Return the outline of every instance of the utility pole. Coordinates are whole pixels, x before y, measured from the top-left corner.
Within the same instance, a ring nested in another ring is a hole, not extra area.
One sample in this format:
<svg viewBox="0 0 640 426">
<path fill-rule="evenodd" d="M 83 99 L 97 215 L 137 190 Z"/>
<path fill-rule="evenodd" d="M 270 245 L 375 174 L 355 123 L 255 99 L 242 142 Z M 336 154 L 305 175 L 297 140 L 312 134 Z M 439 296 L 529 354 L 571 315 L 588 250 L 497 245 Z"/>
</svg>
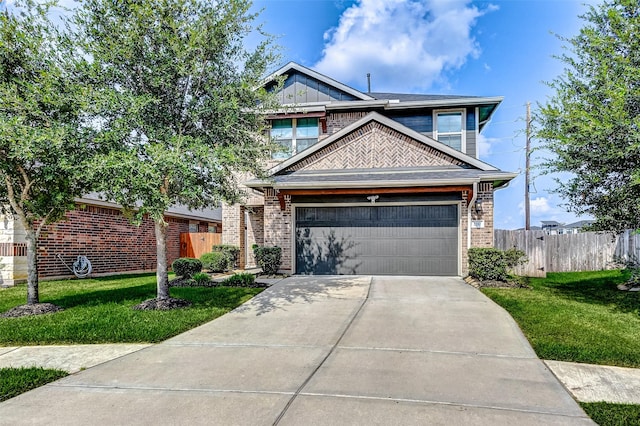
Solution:
<svg viewBox="0 0 640 426">
<path fill-rule="evenodd" d="M 525 230 L 530 230 L 530 196 L 529 192 L 530 184 L 530 155 L 531 147 L 530 145 L 531 129 L 530 102 L 527 102 L 526 107 L 526 153 L 525 176 Z"/>
</svg>

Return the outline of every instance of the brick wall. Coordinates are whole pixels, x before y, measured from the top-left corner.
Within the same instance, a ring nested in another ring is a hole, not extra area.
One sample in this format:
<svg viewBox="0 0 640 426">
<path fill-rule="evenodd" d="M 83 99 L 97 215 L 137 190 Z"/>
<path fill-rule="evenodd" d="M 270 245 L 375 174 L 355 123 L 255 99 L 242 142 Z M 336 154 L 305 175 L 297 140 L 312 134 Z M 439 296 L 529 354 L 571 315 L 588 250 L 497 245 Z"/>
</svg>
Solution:
<svg viewBox="0 0 640 426">
<path fill-rule="evenodd" d="M 493 247 L 494 244 L 493 239 L 494 226 L 493 209 L 494 204 L 493 183 L 480 183 L 478 186 L 478 192 L 475 199 L 482 201 L 482 212 L 476 212 L 475 207 L 471 209 L 471 220 L 475 221 L 480 220 L 484 221 L 484 228 L 471 228 L 471 247 Z M 463 200 L 461 204 L 461 242 L 462 250 L 461 267 L 463 276 L 468 275 L 468 251 L 467 247 L 468 241 L 468 212 L 466 200 L 467 194 L 464 190 L 462 194 Z"/>
<path fill-rule="evenodd" d="M 478 186 L 478 192 L 476 201 L 481 201 L 482 209 L 481 213 L 476 212 L 475 208 L 472 209 L 472 220 L 480 220 L 484 221 L 484 228 L 476 228 L 472 229 L 471 238 L 472 236 L 472 247 L 493 247 L 494 244 L 493 231 L 494 226 L 493 221 L 493 183 L 480 183 Z"/>
<path fill-rule="evenodd" d="M 39 276 L 44 277 L 60 277 L 73 275 L 63 264 L 58 256 L 59 254 L 70 267 L 78 255 L 86 255 L 92 264 L 94 274 L 106 274 L 130 271 L 151 271 L 156 269 L 156 245 L 153 221 L 146 218 L 139 227 L 130 224 L 120 211 L 116 209 L 93 206 L 77 205 L 76 209 L 65 214 L 68 220 L 45 226 L 38 243 Z M 175 218 L 166 218 L 169 225 L 167 232 L 167 258 L 169 264 L 180 255 L 179 233 L 189 232 L 189 220 Z"/>
<path fill-rule="evenodd" d="M 359 120 L 368 114 L 368 112 L 345 112 L 341 113 L 332 113 L 328 114 L 327 119 L 327 134 L 331 135 L 352 124 Z"/>
<path fill-rule="evenodd" d="M 280 203 L 274 189 L 266 189 L 265 193 L 264 222 L 264 244 L 270 246 L 278 246 L 282 248 L 282 263 L 281 268 L 284 272 L 291 273 L 292 265 L 292 229 L 293 227 L 291 211 L 291 200 L 290 196 L 285 196 L 285 211 L 281 210 Z"/>
<path fill-rule="evenodd" d="M 253 244 L 264 245 L 264 207 L 252 207 L 247 209 L 248 215 L 248 219 L 246 225 L 248 253 L 246 263 L 246 267 L 255 267 L 256 263 L 251 248 Z"/>
</svg>

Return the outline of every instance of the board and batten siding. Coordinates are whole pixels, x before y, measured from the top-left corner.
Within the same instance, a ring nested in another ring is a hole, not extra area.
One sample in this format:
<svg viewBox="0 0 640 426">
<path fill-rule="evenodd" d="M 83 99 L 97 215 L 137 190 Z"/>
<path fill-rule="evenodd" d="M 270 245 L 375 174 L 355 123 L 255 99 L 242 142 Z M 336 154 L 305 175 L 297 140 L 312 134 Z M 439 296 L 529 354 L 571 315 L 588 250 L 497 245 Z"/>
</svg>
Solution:
<svg viewBox="0 0 640 426">
<path fill-rule="evenodd" d="M 633 231 L 629 230 L 617 236 L 605 233 L 587 232 L 576 234 L 554 235 L 548 235 L 543 231 L 529 231 L 495 230 L 494 236 L 495 247 L 502 250 L 516 248 L 524 251 L 528 258 L 528 262 L 512 271 L 517 275 L 540 277 L 546 276 L 546 272 L 571 272 L 601 270 L 616 268 L 622 265 L 617 260 L 627 261 L 640 260 L 640 236 Z"/>
</svg>

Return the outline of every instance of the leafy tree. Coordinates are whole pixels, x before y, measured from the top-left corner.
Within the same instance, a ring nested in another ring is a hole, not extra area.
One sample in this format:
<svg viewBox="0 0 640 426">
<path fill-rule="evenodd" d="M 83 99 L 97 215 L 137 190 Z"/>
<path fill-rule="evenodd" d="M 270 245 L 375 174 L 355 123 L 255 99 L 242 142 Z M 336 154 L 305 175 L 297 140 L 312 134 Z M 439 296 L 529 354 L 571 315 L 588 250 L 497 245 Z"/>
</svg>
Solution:
<svg viewBox="0 0 640 426">
<path fill-rule="evenodd" d="M 558 192 L 568 201 L 568 208 L 576 213 L 593 215 L 596 220 L 593 229 L 618 232 L 627 228 L 640 229 L 640 9 L 637 0 L 612 0 L 592 7 L 581 17 L 586 24 L 574 38 L 561 38 L 567 45 L 567 53 L 559 58 L 566 66 L 562 75 L 549 84 L 556 94 L 540 108 L 537 117 L 540 127 L 536 135 L 544 140 L 544 145 L 556 156 L 545 163 L 551 172 L 570 172 L 570 178 L 559 182 Z"/>
<path fill-rule="evenodd" d="M 49 5 L 39 5 L 32 1 L 27 1 L 12 13 L 6 10 L 0 13 L 0 207 L 10 214 L 15 215 L 26 231 L 28 270 L 27 305 L 39 304 L 37 261 L 37 240 L 45 224 L 60 220 L 66 211 L 74 207 L 74 198 L 83 194 L 87 188 L 80 165 L 91 152 L 83 131 L 81 110 L 86 97 L 81 86 L 74 83 L 68 47 L 64 39 L 47 17 Z"/>
<path fill-rule="evenodd" d="M 118 145 L 107 155 L 98 156 L 92 169 L 101 193 L 135 213 L 136 221 L 148 214 L 154 221 L 157 244 L 157 299 L 169 299 L 166 250 L 167 224 L 163 216 L 169 207 L 179 203 L 195 209 L 217 204 L 221 201 L 237 202 L 241 195 L 235 176 L 238 171 L 263 175 L 261 165 L 272 147 L 262 140 L 264 122 L 261 111 L 275 106 L 273 96 L 260 88 L 261 79 L 276 60 L 271 37 L 263 35 L 254 50 L 247 50 L 242 43 L 254 30 L 252 23 L 256 16 L 248 12 L 251 3 L 246 0 L 224 0 L 213 2 L 201 0 L 86 0 L 72 19 L 87 59 L 87 80 L 101 93 L 100 112 L 95 121 L 100 127 L 102 139 Z"/>
</svg>

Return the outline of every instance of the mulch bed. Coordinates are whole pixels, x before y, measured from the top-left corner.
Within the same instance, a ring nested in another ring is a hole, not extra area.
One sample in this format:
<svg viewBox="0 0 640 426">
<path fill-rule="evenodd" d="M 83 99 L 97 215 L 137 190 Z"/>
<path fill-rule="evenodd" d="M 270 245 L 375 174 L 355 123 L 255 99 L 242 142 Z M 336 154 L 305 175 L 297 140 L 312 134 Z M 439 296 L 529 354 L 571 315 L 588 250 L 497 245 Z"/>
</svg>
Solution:
<svg viewBox="0 0 640 426">
<path fill-rule="evenodd" d="M 164 299 L 153 298 L 145 301 L 133 307 L 134 310 L 169 310 L 173 309 L 189 307 L 192 303 L 186 300 L 174 298 L 162 298 Z"/>
<path fill-rule="evenodd" d="M 221 282 L 214 281 L 204 282 L 197 282 L 190 278 L 186 278 L 180 277 L 169 281 L 169 287 L 213 287 L 224 286 Z M 241 286 L 244 288 L 266 288 L 271 285 L 257 281 L 252 285 L 248 286 Z M 265 276 L 260 278 L 266 278 Z"/>
<path fill-rule="evenodd" d="M 48 303 L 37 303 L 39 304 L 23 305 L 17 306 L 2 314 L 0 314 L 0 318 L 15 318 L 27 316 L 47 314 L 57 312 L 64 309 L 54 304 Z"/>
<path fill-rule="evenodd" d="M 532 288 L 524 283 L 517 280 L 502 281 L 490 280 L 478 280 L 474 278 L 470 277 L 466 277 L 464 280 L 470 285 L 476 288 L 523 288 L 527 289 Z"/>
</svg>

